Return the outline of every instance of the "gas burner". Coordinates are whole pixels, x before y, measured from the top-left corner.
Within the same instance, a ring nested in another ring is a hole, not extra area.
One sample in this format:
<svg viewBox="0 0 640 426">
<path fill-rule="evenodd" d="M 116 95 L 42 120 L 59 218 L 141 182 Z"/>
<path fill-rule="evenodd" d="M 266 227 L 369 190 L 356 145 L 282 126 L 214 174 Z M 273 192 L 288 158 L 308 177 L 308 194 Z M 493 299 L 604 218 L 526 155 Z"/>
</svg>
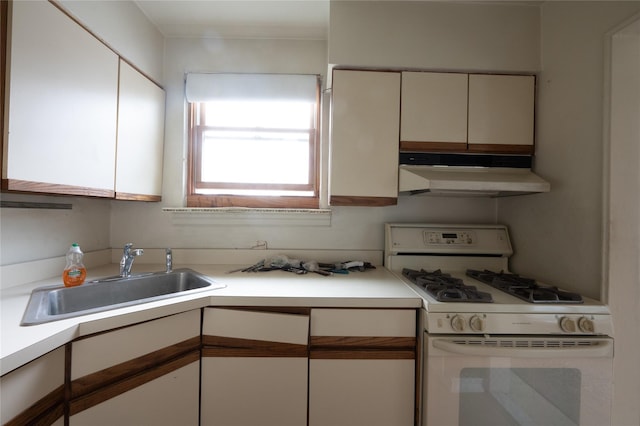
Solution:
<svg viewBox="0 0 640 426">
<path fill-rule="evenodd" d="M 445 302 L 476 302 L 489 303 L 493 302 L 492 296 L 488 293 L 479 291 L 473 286 L 465 285 L 462 279 L 456 278 L 438 269 L 430 272 L 422 269 L 420 271 L 404 268 L 401 274 L 406 277 L 413 283 L 421 287 L 438 301 Z"/>
<path fill-rule="evenodd" d="M 469 269 L 466 273 L 469 276 L 500 290 L 531 303 L 548 303 L 571 304 L 579 304 L 584 302 L 580 294 L 563 291 L 554 286 L 541 286 L 533 279 L 522 277 L 516 274 L 500 272 L 499 273 L 487 270 L 482 271 Z"/>
</svg>

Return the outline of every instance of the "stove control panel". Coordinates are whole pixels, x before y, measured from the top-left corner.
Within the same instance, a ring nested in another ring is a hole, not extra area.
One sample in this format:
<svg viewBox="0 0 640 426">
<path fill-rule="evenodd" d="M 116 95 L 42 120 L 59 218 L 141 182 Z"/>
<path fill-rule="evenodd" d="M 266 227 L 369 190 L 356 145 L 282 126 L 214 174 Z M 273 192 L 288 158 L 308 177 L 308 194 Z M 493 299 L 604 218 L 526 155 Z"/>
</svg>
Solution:
<svg viewBox="0 0 640 426">
<path fill-rule="evenodd" d="M 585 335 L 607 335 L 612 336 L 612 324 L 610 315 L 592 315 L 588 314 L 578 315 L 545 314 L 541 313 L 532 314 L 522 313 L 484 313 L 462 312 L 453 313 L 429 312 L 424 317 L 424 326 L 426 331 L 432 334 L 512 334 Z"/>
<path fill-rule="evenodd" d="M 453 245 L 470 245 L 474 244 L 475 240 L 474 232 L 470 230 L 464 231 L 425 231 L 423 233 L 424 245 L 436 245 L 440 244 Z"/>
</svg>

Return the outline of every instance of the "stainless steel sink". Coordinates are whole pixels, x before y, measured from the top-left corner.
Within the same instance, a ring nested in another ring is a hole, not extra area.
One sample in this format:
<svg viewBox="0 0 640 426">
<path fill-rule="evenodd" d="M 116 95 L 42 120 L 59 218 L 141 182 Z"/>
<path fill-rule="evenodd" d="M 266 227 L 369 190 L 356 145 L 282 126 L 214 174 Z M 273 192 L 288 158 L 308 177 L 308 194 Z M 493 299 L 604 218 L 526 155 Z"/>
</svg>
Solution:
<svg viewBox="0 0 640 426">
<path fill-rule="evenodd" d="M 193 270 L 184 268 L 175 270 L 171 272 L 160 272 L 121 278 L 108 277 L 104 279 L 88 282 L 80 286 L 67 288 L 60 285 L 44 287 L 33 290 L 26 310 L 21 325 L 32 325 L 130 306 L 175 297 L 202 291 L 226 287 Z"/>
</svg>

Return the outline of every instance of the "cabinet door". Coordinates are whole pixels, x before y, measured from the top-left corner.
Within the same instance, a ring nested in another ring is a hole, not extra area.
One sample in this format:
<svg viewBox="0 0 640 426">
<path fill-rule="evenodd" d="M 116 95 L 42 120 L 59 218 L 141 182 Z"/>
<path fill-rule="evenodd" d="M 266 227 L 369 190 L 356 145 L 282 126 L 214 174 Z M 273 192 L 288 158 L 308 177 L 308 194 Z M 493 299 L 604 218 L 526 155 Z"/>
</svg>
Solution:
<svg viewBox="0 0 640 426">
<path fill-rule="evenodd" d="M 392 205 L 397 203 L 398 185 L 399 132 L 400 109 L 400 73 L 392 72 L 358 71 L 350 70 L 333 70 L 330 172 L 330 205 Z"/>
<path fill-rule="evenodd" d="M 70 402 L 69 407 L 72 424 L 197 424 L 199 379 L 200 337 L 201 310 L 195 310 L 99 334 L 72 342 L 70 384 Z"/>
<path fill-rule="evenodd" d="M 469 78 L 469 129 L 468 142 L 470 151 L 487 152 L 498 152 L 532 154 L 534 141 L 534 114 L 535 76 L 503 75 L 477 75 L 471 74 Z"/>
<path fill-rule="evenodd" d="M 305 425 L 307 420 L 308 337 L 309 315 L 211 308 L 204 311 L 201 395 L 201 425 L 250 426 L 268 426 Z"/>
<path fill-rule="evenodd" d="M 162 188 L 163 150 L 164 144 L 164 129 L 165 91 L 128 64 L 120 60 L 120 75 L 117 142 L 116 182 L 115 187 L 117 199 L 160 201 Z"/>
<path fill-rule="evenodd" d="M 468 74 L 458 73 L 402 72 L 401 122 L 400 149 L 407 151 L 448 151 L 453 150 L 462 151 L 466 150 L 467 140 L 467 114 Z"/>
<path fill-rule="evenodd" d="M 12 11 L 10 29 L 8 96 L 8 132 L 5 136 L 5 155 L 3 171 L 3 186 L 7 189 L 24 191 L 114 197 L 118 73 L 118 56 L 49 1 L 17 1 L 11 3 Z"/>
<path fill-rule="evenodd" d="M 61 347 L 13 371 L 6 374 L 0 378 L 0 424 L 22 425 L 27 424 L 50 425 L 54 424 L 62 426 L 64 422 L 64 389 L 65 367 L 65 348 Z"/>
<path fill-rule="evenodd" d="M 335 426 L 380 425 L 409 426 L 415 423 L 416 389 L 416 310 L 322 309 L 313 309 L 311 315 L 309 390 L 309 426 L 331 425 Z"/>
<path fill-rule="evenodd" d="M 68 424 L 75 426 L 85 425 L 89 426 L 138 425 L 164 425 L 168 426 L 183 425 L 198 426 L 199 389 L 198 385 L 199 377 L 199 363 L 197 359 L 187 365 L 159 376 L 159 377 L 121 393 L 103 402 L 71 416 Z"/>
</svg>

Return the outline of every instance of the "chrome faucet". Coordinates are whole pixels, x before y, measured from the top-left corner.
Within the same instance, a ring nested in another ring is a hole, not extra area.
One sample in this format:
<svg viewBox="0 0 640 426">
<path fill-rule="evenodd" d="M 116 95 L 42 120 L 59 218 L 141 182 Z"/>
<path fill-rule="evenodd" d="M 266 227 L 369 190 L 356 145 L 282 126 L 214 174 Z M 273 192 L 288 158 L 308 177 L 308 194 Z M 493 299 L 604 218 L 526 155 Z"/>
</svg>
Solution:
<svg viewBox="0 0 640 426">
<path fill-rule="evenodd" d="M 166 273 L 168 273 L 172 272 L 172 249 L 170 248 L 166 248 Z"/>
<path fill-rule="evenodd" d="M 132 249 L 133 243 L 126 243 L 123 250 L 123 255 L 120 262 L 120 276 L 124 278 L 131 276 L 131 268 L 133 264 L 135 257 L 138 256 L 143 255 L 144 252 L 143 249 Z"/>
</svg>

